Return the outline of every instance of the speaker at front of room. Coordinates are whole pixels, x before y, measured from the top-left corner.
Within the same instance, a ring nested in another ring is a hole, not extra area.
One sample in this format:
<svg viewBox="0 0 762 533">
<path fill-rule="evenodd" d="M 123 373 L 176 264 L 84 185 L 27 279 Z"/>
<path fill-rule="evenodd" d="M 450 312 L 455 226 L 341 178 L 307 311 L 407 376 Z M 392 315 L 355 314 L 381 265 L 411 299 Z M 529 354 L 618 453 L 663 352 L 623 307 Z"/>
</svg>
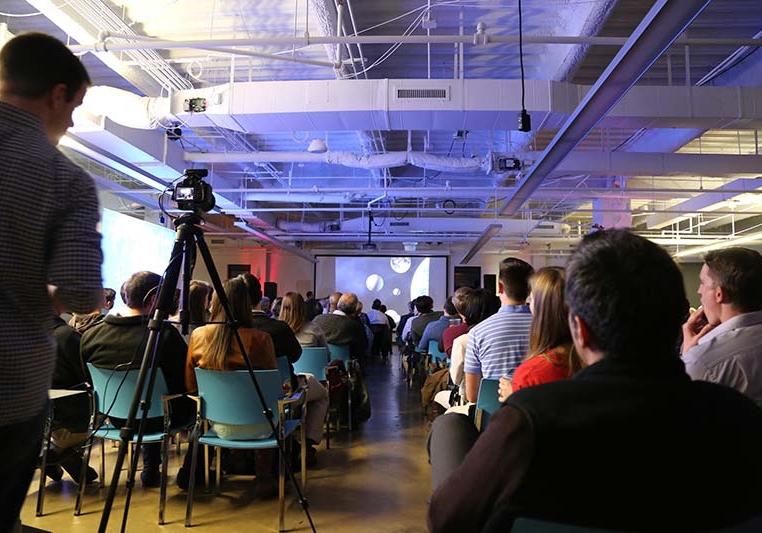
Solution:
<svg viewBox="0 0 762 533">
<path fill-rule="evenodd" d="M 492 295 L 497 295 L 497 283 L 496 274 L 484 274 L 483 279 L 483 286 L 486 293 Z"/>
<path fill-rule="evenodd" d="M 277 282 L 268 282 L 266 281 L 263 288 L 264 296 L 268 297 L 272 302 L 277 296 Z"/>
</svg>

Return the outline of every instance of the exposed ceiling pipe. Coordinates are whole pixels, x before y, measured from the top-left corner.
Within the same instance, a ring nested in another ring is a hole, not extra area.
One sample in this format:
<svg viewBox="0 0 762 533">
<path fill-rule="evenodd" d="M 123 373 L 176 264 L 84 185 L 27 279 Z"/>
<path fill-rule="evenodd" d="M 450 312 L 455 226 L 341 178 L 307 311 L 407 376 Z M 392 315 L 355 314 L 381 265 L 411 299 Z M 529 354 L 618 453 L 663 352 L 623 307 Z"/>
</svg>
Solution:
<svg viewBox="0 0 762 533">
<path fill-rule="evenodd" d="M 235 221 L 234 225 L 254 235 L 258 238 L 267 242 L 289 253 L 296 255 L 313 263 L 317 263 L 317 259 L 313 256 L 299 249 L 294 247 L 267 233 L 251 226 L 246 221 Z"/>
<path fill-rule="evenodd" d="M 501 210 L 501 215 L 514 215 L 540 185 L 547 175 L 555 169 L 568 153 L 572 151 L 626 93 L 670 45 L 702 11 L 711 0 L 684 0 L 679 2 L 658 0 L 632 34 L 544 151 L 539 160 L 535 162 L 514 193 L 507 200 Z"/>
<path fill-rule="evenodd" d="M 455 44 L 460 43 L 471 44 L 475 41 L 481 43 L 518 43 L 518 36 L 496 36 L 487 34 L 459 35 L 427 35 L 329 36 L 313 36 L 271 37 L 236 39 L 170 40 L 110 32 L 104 34 L 102 39 L 92 44 L 69 46 L 75 52 L 94 52 L 142 49 L 168 49 L 179 48 L 261 46 L 267 45 L 304 47 L 314 45 L 355 44 Z M 625 45 L 629 38 L 593 36 L 523 36 L 523 42 L 529 44 L 547 44 L 570 45 L 581 44 L 619 46 Z M 758 47 L 762 46 L 762 39 L 748 38 L 691 38 L 672 39 L 669 45 L 680 46 L 745 46 Z M 693 5 L 695 1 L 677 2 L 677 4 Z M 127 40 L 133 42 L 111 42 L 112 39 Z"/>
<path fill-rule="evenodd" d="M 502 224 L 492 224 L 489 225 L 467 253 L 463 257 L 459 264 L 467 264 L 476 254 L 482 248 L 498 233 L 502 230 Z"/>
</svg>

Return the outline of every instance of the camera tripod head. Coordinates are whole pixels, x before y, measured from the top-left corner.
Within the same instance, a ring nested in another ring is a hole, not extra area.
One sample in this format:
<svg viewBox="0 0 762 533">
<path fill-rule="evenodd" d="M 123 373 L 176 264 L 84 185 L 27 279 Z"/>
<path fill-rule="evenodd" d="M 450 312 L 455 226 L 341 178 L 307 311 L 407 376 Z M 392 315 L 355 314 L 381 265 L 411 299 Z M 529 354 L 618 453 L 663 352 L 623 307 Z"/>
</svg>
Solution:
<svg viewBox="0 0 762 533">
<path fill-rule="evenodd" d="M 173 189 L 172 198 L 177 204 L 179 209 L 196 212 L 207 212 L 215 207 L 215 198 L 211 186 L 202 179 L 208 175 L 207 169 L 184 169 L 184 179 Z"/>
</svg>

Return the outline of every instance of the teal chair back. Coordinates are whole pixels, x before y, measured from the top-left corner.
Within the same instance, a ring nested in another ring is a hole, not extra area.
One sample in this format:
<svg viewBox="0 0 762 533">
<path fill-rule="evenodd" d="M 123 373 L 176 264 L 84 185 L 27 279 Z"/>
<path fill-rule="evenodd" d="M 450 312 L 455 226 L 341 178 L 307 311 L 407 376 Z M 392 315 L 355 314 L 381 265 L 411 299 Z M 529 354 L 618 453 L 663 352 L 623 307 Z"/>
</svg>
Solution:
<svg viewBox="0 0 762 533">
<path fill-rule="evenodd" d="M 201 398 L 201 417 L 223 424 L 238 425 L 268 424 L 257 395 L 255 387 L 247 370 L 231 371 L 218 371 L 195 368 L 198 387 L 198 394 Z M 278 400 L 282 395 L 282 385 L 281 376 L 278 370 L 256 370 L 255 376 L 271 410 L 276 414 L 278 409 Z"/>
<path fill-rule="evenodd" d="M 439 341 L 431 339 L 433 340 L 429 340 L 428 347 L 428 352 L 430 359 L 433 363 L 440 363 L 438 362 L 446 363 L 448 360 L 445 352 L 439 350 Z"/>
<path fill-rule="evenodd" d="M 328 348 L 330 352 L 330 360 L 338 359 L 342 360 L 346 364 L 350 360 L 349 345 L 339 345 L 328 343 Z"/>
<path fill-rule="evenodd" d="M 277 365 L 277 369 L 283 382 L 290 381 L 291 377 L 291 370 L 288 358 L 286 356 L 276 357 Z"/>
<path fill-rule="evenodd" d="M 294 364 L 294 369 L 297 374 L 308 373 L 314 375 L 317 380 L 322 381 L 326 380 L 325 369 L 328 363 L 328 352 L 326 347 L 303 347 L 301 357 Z"/>
<path fill-rule="evenodd" d="M 139 370 L 135 369 L 127 370 L 114 370 L 96 367 L 90 363 L 86 364 L 91 377 L 94 393 L 96 411 L 105 413 L 118 418 L 127 419 L 134 393 L 136 389 Z M 152 393 L 150 407 L 148 414 L 148 418 L 164 417 L 162 396 L 167 394 L 167 386 L 161 369 L 157 369 L 156 377 Z M 148 379 L 143 386 L 148 387 Z"/>
<path fill-rule="evenodd" d="M 480 384 L 476 407 L 476 426 L 479 431 L 484 431 L 489 421 L 490 416 L 502 405 L 498 399 L 499 379 L 489 379 L 483 378 Z"/>
</svg>

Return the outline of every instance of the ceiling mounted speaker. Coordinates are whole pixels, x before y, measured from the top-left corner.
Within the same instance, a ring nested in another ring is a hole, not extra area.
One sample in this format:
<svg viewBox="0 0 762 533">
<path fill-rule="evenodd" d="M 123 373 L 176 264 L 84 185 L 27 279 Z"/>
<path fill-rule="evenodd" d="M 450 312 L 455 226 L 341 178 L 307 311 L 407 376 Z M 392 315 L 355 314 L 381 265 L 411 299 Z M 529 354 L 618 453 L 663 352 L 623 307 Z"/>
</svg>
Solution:
<svg viewBox="0 0 762 533">
<path fill-rule="evenodd" d="M 307 148 L 308 153 L 323 153 L 327 152 L 327 146 L 325 142 L 321 139 L 312 139 Z"/>
</svg>

